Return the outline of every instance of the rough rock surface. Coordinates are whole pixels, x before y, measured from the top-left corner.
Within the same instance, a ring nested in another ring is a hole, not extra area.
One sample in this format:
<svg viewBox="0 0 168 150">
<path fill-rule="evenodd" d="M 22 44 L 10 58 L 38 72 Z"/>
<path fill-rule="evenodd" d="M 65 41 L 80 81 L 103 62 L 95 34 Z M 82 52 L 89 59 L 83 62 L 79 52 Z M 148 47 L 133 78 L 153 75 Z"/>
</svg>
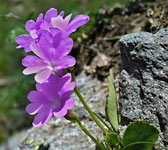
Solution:
<svg viewBox="0 0 168 150">
<path fill-rule="evenodd" d="M 129 34 L 124 36 L 120 39 L 121 53 L 122 62 L 121 69 L 119 84 L 120 90 L 120 96 L 119 100 L 122 119 L 123 124 L 126 124 L 132 121 L 139 120 L 143 120 L 151 123 L 157 127 L 161 132 L 161 143 L 164 143 L 165 146 L 168 146 L 168 28 L 159 31 L 155 34 L 145 32 L 141 32 Z"/>
<path fill-rule="evenodd" d="M 82 131 L 78 126 L 78 125 L 67 120 L 63 118 L 55 119 L 53 116 L 44 126 L 36 128 L 38 127 L 33 127 L 22 133 L 24 134 L 14 136 L 13 138 L 9 139 L 8 148 L 8 150 L 93 150 L 95 149 L 95 145 Z M 99 81 L 95 78 L 90 77 L 92 76 L 87 76 L 83 73 L 81 73 L 77 78 L 77 83 L 80 90 L 86 101 L 93 111 L 97 113 L 103 117 L 105 117 L 104 106 L 105 108 L 105 100 L 108 92 L 107 91 L 108 87 L 107 83 L 103 83 Z M 76 98 L 76 107 L 77 105 L 76 111 L 79 116 L 80 120 L 85 124 L 87 129 L 92 132 L 95 136 L 102 138 L 102 133 L 100 130 L 91 119 L 74 93 L 71 95 Z M 3 145 L 0 149 L 4 150 L 5 148 Z M 17 143 L 16 141 L 17 138 Z"/>
</svg>

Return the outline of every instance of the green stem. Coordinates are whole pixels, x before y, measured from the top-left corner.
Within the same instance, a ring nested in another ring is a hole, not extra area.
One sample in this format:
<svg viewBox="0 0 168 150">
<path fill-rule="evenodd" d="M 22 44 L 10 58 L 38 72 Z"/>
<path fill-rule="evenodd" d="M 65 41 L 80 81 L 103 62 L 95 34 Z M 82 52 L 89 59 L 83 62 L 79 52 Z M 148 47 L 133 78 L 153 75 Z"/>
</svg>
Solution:
<svg viewBox="0 0 168 150">
<path fill-rule="evenodd" d="M 108 127 L 108 124 L 97 114 L 93 112 L 96 117 L 109 129 L 109 131 L 113 132 L 112 127 L 111 129 L 109 125 Z"/>
<path fill-rule="evenodd" d="M 106 141 L 105 140 L 106 147 L 109 149 L 107 150 L 112 150 L 112 149 Z"/>
<path fill-rule="evenodd" d="M 85 108 L 87 110 L 91 117 L 103 132 L 105 135 L 108 133 L 101 123 L 100 123 L 96 117 L 87 104 L 84 99 L 79 90 L 77 86 L 76 86 L 74 90 L 76 94 Z M 75 81 L 75 76 L 73 71 L 71 71 L 72 76 L 72 80 Z"/>
<path fill-rule="evenodd" d="M 81 122 L 78 117 L 74 111 L 72 111 L 73 117 L 74 115 L 75 120 L 79 126 L 83 131 L 86 135 L 88 135 L 95 144 L 102 150 L 106 150 L 106 148 L 92 136 L 92 135 Z"/>
<path fill-rule="evenodd" d="M 161 145 L 155 143 L 149 142 L 134 142 L 136 143 L 132 143 L 127 145 L 120 150 L 122 150 L 127 149 L 125 148 L 129 147 L 133 145 L 140 144 L 148 144 L 157 146 L 162 148 L 166 150 L 168 150 L 168 148 L 165 147 Z"/>
<path fill-rule="evenodd" d="M 100 116 L 93 112 L 98 119 L 109 129 L 109 131 L 113 132 L 113 131 L 107 124 Z M 120 136 L 118 136 L 120 141 L 120 143 L 119 143 L 121 147 L 123 147 L 122 138 L 121 140 Z M 119 134 L 119 132 L 115 132 L 118 134 Z"/>
<path fill-rule="evenodd" d="M 114 36 L 107 39 L 108 40 L 119 40 L 121 37 L 121 35 L 117 35 L 119 36 Z"/>
</svg>

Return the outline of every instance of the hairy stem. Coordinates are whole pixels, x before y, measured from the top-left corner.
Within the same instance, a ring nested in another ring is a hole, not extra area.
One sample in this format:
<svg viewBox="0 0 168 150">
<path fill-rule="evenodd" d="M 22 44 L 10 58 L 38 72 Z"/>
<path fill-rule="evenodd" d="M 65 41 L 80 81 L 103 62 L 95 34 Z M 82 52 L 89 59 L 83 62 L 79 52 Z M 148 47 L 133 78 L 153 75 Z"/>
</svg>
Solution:
<svg viewBox="0 0 168 150">
<path fill-rule="evenodd" d="M 90 137 L 90 138 L 100 149 L 101 150 L 106 150 L 106 149 L 99 141 L 95 139 L 93 135 L 89 132 L 83 124 L 82 124 L 77 115 L 73 110 L 72 113 L 72 114 L 75 119 L 76 122 L 85 134 Z"/>
<path fill-rule="evenodd" d="M 79 90 L 77 86 L 76 86 L 74 90 L 76 94 L 85 108 L 88 112 L 93 120 L 99 127 L 103 132 L 105 135 L 108 133 L 107 131 L 99 121 L 96 117 L 95 115 L 85 101 Z M 71 71 L 72 76 L 72 80 L 76 81 L 75 80 L 75 76 L 73 71 Z"/>
</svg>

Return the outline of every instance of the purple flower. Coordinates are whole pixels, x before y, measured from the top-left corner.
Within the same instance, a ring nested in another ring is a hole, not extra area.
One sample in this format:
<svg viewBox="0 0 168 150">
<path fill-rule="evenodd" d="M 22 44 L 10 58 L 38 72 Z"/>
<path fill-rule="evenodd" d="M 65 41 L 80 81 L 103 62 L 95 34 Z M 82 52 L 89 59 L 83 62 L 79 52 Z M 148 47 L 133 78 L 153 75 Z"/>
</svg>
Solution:
<svg viewBox="0 0 168 150">
<path fill-rule="evenodd" d="M 53 115 L 57 118 L 62 117 L 64 117 L 70 109 L 74 108 L 75 102 L 74 98 L 73 98 L 69 96 L 72 92 L 76 85 L 76 83 L 75 81 L 71 82 L 71 74 L 69 73 L 61 77 L 60 77 L 56 75 L 51 75 L 49 79 L 44 83 L 40 84 L 41 83 L 37 83 L 36 86 L 37 91 L 32 91 L 28 94 L 28 98 L 30 102 L 32 102 L 33 103 L 27 105 L 26 110 L 30 115 L 34 115 L 37 114 L 34 119 L 33 124 L 33 126 L 41 126 L 47 122 L 52 115 Z"/>
<path fill-rule="evenodd" d="M 26 52 L 27 52 L 31 51 L 30 46 L 31 42 L 37 39 L 39 35 L 37 33 L 38 30 L 41 29 L 45 28 L 43 29 L 45 29 L 49 26 L 45 27 L 43 24 L 43 28 L 42 28 L 41 28 L 42 22 L 44 25 L 43 16 L 43 14 L 40 14 L 36 20 L 36 22 L 35 22 L 32 20 L 27 21 L 25 25 L 26 30 L 31 34 L 29 35 L 30 34 L 25 34 L 21 35 L 18 37 L 17 37 L 15 41 L 20 45 L 15 48 L 20 48 L 24 47 L 25 51 Z"/>
<path fill-rule="evenodd" d="M 64 13 L 65 12 L 59 13 L 61 14 L 57 16 L 56 13 L 57 15 L 57 10 L 53 8 L 52 8 L 48 10 L 46 14 L 45 19 L 47 21 L 51 24 L 53 28 L 58 28 L 60 30 L 65 32 L 68 37 L 72 32 L 76 31 L 76 29 L 85 24 L 89 21 L 89 16 L 85 15 L 79 15 L 74 18 L 70 23 L 70 21 L 72 14 L 70 14 L 64 18 L 63 19 Z"/>
<path fill-rule="evenodd" d="M 35 78 L 36 81 L 40 83 L 42 83 L 46 81 L 54 71 L 57 72 L 58 72 L 63 69 L 68 68 L 75 65 L 76 61 L 74 57 L 67 55 L 68 54 L 69 54 L 73 46 L 73 40 L 70 38 L 63 35 L 62 32 L 60 32 L 56 30 L 55 32 L 55 36 L 53 37 L 49 37 L 52 35 L 41 35 L 41 36 L 38 43 L 37 44 L 34 40 L 30 45 L 30 46 L 32 50 L 37 56 L 29 55 L 25 57 L 22 61 L 22 64 L 26 67 L 28 67 L 22 72 L 26 75 L 32 74 L 36 73 Z"/>
<path fill-rule="evenodd" d="M 24 34 L 17 37 L 15 41 L 20 45 L 15 48 L 20 48 L 24 47 L 26 53 L 31 51 L 30 44 L 34 41 L 38 42 L 39 38 L 43 32 L 40 31 L 42 30 L 47 31 L 51 33 L 52 35 L 53 28 L 61 30 L 67 37 L 79 27 L 85 24 L 89 21 L 89 16 L 85 15 L 79 15 L 74 18 L 69 24 L 72 14 L 69 15 L 64 18 L 66 19 L 63 19 L 64 14 L 63 10 L 58 16 L 57 13 L 57 9 L 53 8 L 50 8 L 46 13 L 44 18 L 43 20 L 43 16 L 42 12 L 36 20 L 36 22 L 32 20 L 27 21 L 25 26 L 26 30 L 31 34 Z"/>
</svg>

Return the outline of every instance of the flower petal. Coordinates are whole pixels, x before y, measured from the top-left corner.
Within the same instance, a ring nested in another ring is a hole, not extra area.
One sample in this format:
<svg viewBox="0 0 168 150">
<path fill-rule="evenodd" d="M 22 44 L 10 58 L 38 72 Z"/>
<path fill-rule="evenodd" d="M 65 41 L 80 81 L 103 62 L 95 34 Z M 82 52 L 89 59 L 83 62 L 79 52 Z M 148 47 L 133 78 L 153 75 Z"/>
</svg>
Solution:
<svg viewBox="0 0 168 150">
<path fill-rule="evenodd" d="M 34 29 L 30 31 L 30 34 L 33 39 L 39 38 L 38 37 L 38 35 L 36 33 L 36 29 Z"/>
<path fill-rule="evenodd" d="M 62 39 L 62 32 L 57 32 L 53 38 L 53 47 L 56 48 L 59 46 Z"/>
<path fill-rule="evenodd" d="M 73 42 L 72 38 L 67 38 L 65 42 L 65 47 L 66 55 L 69 54 L 73 46 Z"/>
<path fill-rule="evenodd" d="M 47 122 L 50 118 L 52 116 L 52 112 L 51 114 L 52 110 L 50 109 L 48 109 L 46 110 L 42 112 L 41 112 L 35 116 L 33 123 L 33 126 L 37 127 L 35 126 L 41 126 Z"/>
<path fill-rule="evenodd" d="M 52 49 L 50 48 L 50 44 L 48 40 L 43 36 L 45 35 L 41 35 L 39 42 L 37 44 L 34 40 L 30 45 L 30 47 L 35 54 L 41 58 L 45 60 L 46 60 L 50 61 L 52 55 L 52 51 L 51 51 Z"/>
<path fill-rule="evenodd" d="M 68 97 L 70 98 L 62 100 L 62 108 L 61 109 L 57 109 L 53 110 L 54 116 L 57 118 L 63 117 L 67 114 L 68 110 L 69 109 L 70 109 L 74 108 L 75 104 L 75 102 L 74 98 Z"/>
<path fill-rule="evenodd" d="M 30 103 L 32 104 L 28 104 L 26 107 L 27 114 L 28 112 L 30 115 L 34 115 L 35 114 L 41 109 L 43 105 L 38 103 Z"/>
<path fill-rule="evenodd" d="M 46 38 L 49 42 L 49 44 L 51 40 L 52 41 L 53 40 L 53 36 L 52 35 L 49 31 L 43 29 L 39 29 L 37 32 L 37 33 L 40 37 L 41 39 L 41 34 L 44 38 L 45 36 L 45 40 Z"/>
<path fill-rule="evenodd" d="M 51 27 L 53 26 L 49 23 L 44 21 L 40 24 L 40 29 L 46 30 L 46 31 L 50 32 L 50 27 Z"/>
<path fill-rule="evenodd" d="M 21 46 L 19 47 L 16 48 L 29 47 L 30 43 L 34 40 L 33 39 L 30 35 L 26 34 L 24 34 L 19 36 L 15 39 L 16 43 L 17 43 Z"/>
<path fill-rule="evenodd" d="M 75 17 L 68 26 L 67 30 L 66 30 L 68 33 L 68 35 L 75 31 L 76 31 L 77 28 L 85 24 L 89 21 L 89 16 L 85 15 L 79 15 Z"/>
<path fill-rule="evenodd" d="M 66 84 L 61 88 L 61 92 L 60 93 L 64 94 L 60 96 L 66 97 L 70 95 L 74 89 L 76 85 L 76 81 L 72 81 L 74 82 L 70 82 Z"/>
<path fill-rule="evenodd" d="M 74 89 L 76 85 L 76 81 L 71 82 L 71 74 L 69 73 L 65 75 L 64 75 L 60 81 L 57 85 L 57 86 L 56 90 L 60 92 L 59 93 L 60 97 L 66 98 L 69 97 L 69 96 L 72 92 Z"/>
<path fill-rule="evenodd" d="M 57 118 L 59 118 L 64 117 L 67 113 L 67 109 L 63 109 L 65 108 L 61 109 L 60 111 L 56 112 L 54 112 L 54 116 Z"/>
<path fill-rule="evenodd" d="M 65 105 L 66 109 L 71 109 L 75 107 L 75 99 L 71 97 L 70 97 L 66 100 Z"/>
<path fill-rule="evenodd" d="M 34 40 L 30 45 L 31 50 L 38 56 L 41 58 L 46 58 L 42 55 L 44 54 L 41 54 L 40 48 L 35 42 Z"/>
<path fill-rule="evenodd" d="M 45 16 L 45 20 L 49 22 L 52 20 L 50 19 L 57 16 L 57 9 L 53 8 L 51 8 L 46 12 Z"/>
<path fill-rule="evenodd" d="M 54 59 L 58 60 L 70 53 L 71 50 L 73 46 L 73 40 L 70 38 L 66 38 L 62 40 L 61 40 L 59 44 L 55 45 L 57 46 L 55 52 L 54 50 L 54 54 L 52 55 L 54 55 Z M 59 36 L 55 36 L 53 41 L 57 41 L 57 38 L 59 38 Z"/>
<path fill-rule="evenodd" d="M 72 13 L 70 14 L 69 15 L 65 17 L 64 22 L 68 25 L 69 22 L 72 16 Z"/>
<path fill-rule="evenodd" d="M 36 67 L 43 66 L 47 66 L 47 63 L 46 63 L 41 59 L 36 56 L 30 55 L 26 56 L 24 59 L 23 57 L 22 64 L 23 66 L 28 67 Z"/>
<path fill-rule="evenodd" d="M 25 48 L 24 46 L 24 51 L 26 52 L 30 52 L 31 51 L 30 46 L 26 46 Z"/>
<path fill-rule="evenodd" d="M 49 101 L 47 97 L 41 92 L 35 91 L 31 91 L 30 93 L 29 91 L 28 97 L 27 97 L 29 101 L 35 103 L 44 104 L 49 103 Z"/>
<path fill-rule="evenodd" d="M 47 81 L 41 84 L 40 83 L 36 83 L 36 89 L 41 92 L 47 97 L 49 97 L 47 98 L 51 100 L 49 101 L 52 101 L 58 98 L 58 95 L 56 89 L 58 83 L 60 79 L 60 77 L 56 75 L 51 75 Z"/>
<path fill-rule="evenodd" d="M 47 67 L 47 65 L 44 61 L 39 58 L 35 56 L 29 55 L 30 56 L 26 56 L 22 61 L 23 66 L 25 66 L 28 68 L 24 69 L 23 73 L 26 75 L 27 75 L 39 72 L 43 70 Z"/>
<path fill-rule="evenodd" d="M 43 71 L 46 67 L 44 66 L 39 66 L 37 67 L 29 67 L 23 70 L 23 74 L 28 75 L 36 73 Z"/>
<path fill-rule="evenodd" d="M 36 22 L 38 25 L 43 21 L 43 14 L 41 12 L 40 15 L 37 17 Z M 40 26 L 36 27 L 39 28 L 39 27 Z M 36 24 L 36 26 L 37 26 L 37 25 Z"/>
<path fill-rule="evenodd" d="M 71 75 L 72 74 L 68 73 L 62 77 L 60 81 L 59 79 L 59 81 L 56 88 L 57 91 L 61 92 L 62 88 L 67 85 L 67 84 L 71 82 Z"/>
<path fill-rule="evenodd" d="M 59 16 L 51 18 L 51 23 L 54 28 L 57 28 L 63 31 L 66 29 L 67 25 L 62 16 Z"/>
<path fill-rule="evenodd" d="M 53 36 L 53 37 L 60 32 L 62 32 L 62 31 L 57 28 L 50 27 L 50 32 Z M 62 33 L 62 34 L 63 34 L 64 33 Z"/>
<path fill-rule="evenodd" d="M 54 67 L 55 72 L 57 70 L 68 68 L 74 66 L 76 62 L 75 58 L 71 56 L 67 56 L 63 57 L 60 61 L 59 59 L 58 63 L 56 67 Z"/>
<path fill-rule="evenodd" d="M 26 22 L 25 27 L 28 32 L 32 31 L 30 30 L 36 29 L 36 23 L 32 20 L 30 20 Z"/>
<path fill-rule="evenodd" d="M 64 14 L 64 10 L 63 12 L 62 10 L 58 16 L 62 16 L 63 18 Z"/>
<path fill-rule="evenodd" d="M 50 76 L 52 72 L 52 69 L 50 68 L 45 68 L 45 69 L 39 72 L 35 75 L 35 81 L 39 83 L 42 83 L 46 81 Z"/>
</svg>

